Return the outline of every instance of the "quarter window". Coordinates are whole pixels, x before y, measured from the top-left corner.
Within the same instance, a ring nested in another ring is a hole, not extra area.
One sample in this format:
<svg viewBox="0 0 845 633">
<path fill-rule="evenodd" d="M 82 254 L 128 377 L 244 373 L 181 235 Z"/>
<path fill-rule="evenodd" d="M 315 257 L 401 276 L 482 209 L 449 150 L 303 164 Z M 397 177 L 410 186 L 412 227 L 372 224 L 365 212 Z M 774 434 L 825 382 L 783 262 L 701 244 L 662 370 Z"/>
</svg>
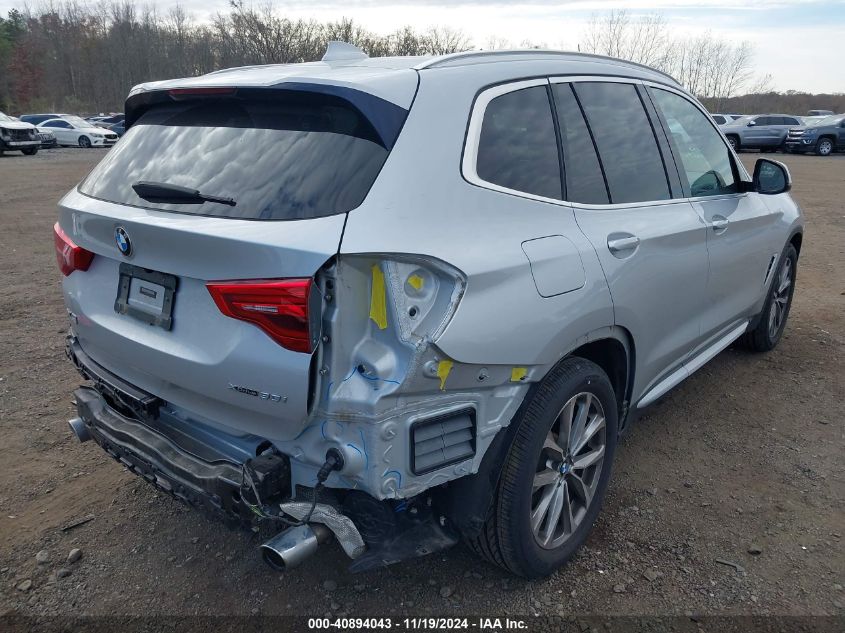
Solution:
<svg viewBox="0 0 845 633">
<path fill-rule="evenodd" d="M 738 192 L 738 188 L 735 173 L 728 149 L 717 131 L 702 112 L 690 102 L 677 94 L 661 89 L 652 89 L 651 93 L 656 106 L 661 110 L 674 143 L 674 149 L 678 154 L 690 188 L 690 195 L 694 197 L 718 195 Z"/>
<path fill-rule="evenodd" d="M 569 83 L 554 84 L 553 89 L 566 169 L 566 185 L 567 201 L 590 204 L 607 204 L 609 199 L 600 162 L 582 112 Z"/>
<path fill-rule="evenodd" d="M 572 85 L 581 104 L 600 155 L 612 204 L 663 200 L 671 198 L 663 162 L 653 130 L 636 88 L 631 83 L 580 82 Z"/>
<path fill-rule="evenodd" d="M 561 182 L 559 158 L 550 102 L 546 86 L 536 86 L 513 91 L 497 97 L 490 101 L 485 110 L 480 135 L 477 154 L 476 173 L 482 180 L 509 189 L 549 198 L 561 199 Z"/>
</svg>

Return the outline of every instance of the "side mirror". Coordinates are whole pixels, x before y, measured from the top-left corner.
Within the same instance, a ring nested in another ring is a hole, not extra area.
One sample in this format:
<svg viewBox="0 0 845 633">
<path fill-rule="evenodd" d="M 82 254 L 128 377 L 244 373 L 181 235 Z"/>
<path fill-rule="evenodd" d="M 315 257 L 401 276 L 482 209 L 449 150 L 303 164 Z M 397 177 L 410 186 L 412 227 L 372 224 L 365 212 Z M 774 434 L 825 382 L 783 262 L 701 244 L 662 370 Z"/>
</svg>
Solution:
<svg viewBox="0 0 845 633">
<path fill-rule="evenodd" d="M 753 176 L 752 185 L 753 191 L 761 194 L 770 195 L 774 195 L 787 192 L 791 189 L 792 183 L 790 174 L 787 167 L 782 163 L 777 161 L 766 159 L 758 159 L 755 165 Z"/>
<path fill-rule="evenodd" d="M 751 127 L 756 125 L 756 121 L 754 120 L 750 121 L 747 124 L 748 127 Z"/>
</svg>

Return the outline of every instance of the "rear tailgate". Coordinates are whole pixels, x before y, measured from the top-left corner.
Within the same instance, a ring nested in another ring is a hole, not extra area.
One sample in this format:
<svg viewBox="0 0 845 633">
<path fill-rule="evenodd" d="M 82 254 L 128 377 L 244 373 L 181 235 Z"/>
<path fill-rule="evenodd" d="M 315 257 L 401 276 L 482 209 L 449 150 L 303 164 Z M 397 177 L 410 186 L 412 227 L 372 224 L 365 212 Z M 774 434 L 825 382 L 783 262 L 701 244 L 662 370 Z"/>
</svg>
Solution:
<svg viewBox="0 0 845 633">
<path fill-rule="evenodd" d="M 77 188 L 60 201 L 60 227 L 73 243 L 96 254 L 86 270 L 75 270 L 65 277 L 63 287 L 75 334 L 84 352 L 110 372 L 186 413 L 232 430 L 278 440 L 295 438 L 307 422 L 309 398 L 319 387 L 319 374 L 312 369 L 313 352 L 297 351 L 255 324 L 276 308 L 258 299 L 238 299 L 232 319 L 210 293 L 207 283 L 248 280 L 264 287 L 282 280 L 313 278 L 322 265 L 337 252 L 347 212 L 362 202 L 390 152 L 383 126 L 376 130 L 366 115 L 337 95 L 235 90 L 221 98 L 193 98 L 181 91 L 177 99 L 160 98 L 147 105 L 123 139 Z M 320 296 L 311 291 L 307 320 L 295 315 L 298 324 L 306 321 L 305 342 L 320 339 L 307 330 L 308 321 L 319 330 Z M 385 102 L 391 119 L 401 126 L 403 109 Z"/>
<path fill-rule="evenodd" d="M 231 319 L 219 311 L 205 285 L 213 280 L 311 277 L 337 250 L 345 215 L 278 223 L 185 216 L 130 208 L 88 198 L 74 190 L 61 201 L 60 225 L 77 244 L 96 254 L 87 271 L 76 271 L 63 280 L 67 307 L 75 317 L 73 329 L 84 351 L 105 368 L 138 387 L 211 422 L 273 439 L 287 439 L 299 433 L 306 418 L 309 392 L 310 354 L 284 349 L 253 324 Z M 115 311 L 120 263 L 130 261 L 133 266 L 177 276 L 178 284 L 173 303 L 170 331 Z M 133 255 L 129 258 L 123 257 L 117 247 L 114 232 L 121 226 L 131 238 Z M 253 396 L 243 389 L 281 396 L 273 399 Z"/>
</svg>

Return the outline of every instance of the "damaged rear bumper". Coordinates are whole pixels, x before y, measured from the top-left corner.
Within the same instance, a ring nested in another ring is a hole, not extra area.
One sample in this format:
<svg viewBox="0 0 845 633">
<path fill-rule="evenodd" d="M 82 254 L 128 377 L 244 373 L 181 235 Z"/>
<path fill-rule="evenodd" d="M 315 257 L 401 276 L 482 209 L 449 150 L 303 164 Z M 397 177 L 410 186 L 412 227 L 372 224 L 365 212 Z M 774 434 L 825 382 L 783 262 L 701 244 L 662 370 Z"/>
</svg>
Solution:
<svg viewBox="0 0 845 633">
<path fill-rule="evenodd" d="M 241 466 L 214 455 L 199 456 L 186 451 L 169 438 L 141 422 L 122 415 L 109 406 L 101 395 L 93 388 L 81 387 L 74 392 L 79 415 L 90 435 L 110 456 L 163 491 L 191 505 L 207 511 L 230 522 L 243 522 L 250 519 L 250 511 L 240 499 Z"/>
</svg>

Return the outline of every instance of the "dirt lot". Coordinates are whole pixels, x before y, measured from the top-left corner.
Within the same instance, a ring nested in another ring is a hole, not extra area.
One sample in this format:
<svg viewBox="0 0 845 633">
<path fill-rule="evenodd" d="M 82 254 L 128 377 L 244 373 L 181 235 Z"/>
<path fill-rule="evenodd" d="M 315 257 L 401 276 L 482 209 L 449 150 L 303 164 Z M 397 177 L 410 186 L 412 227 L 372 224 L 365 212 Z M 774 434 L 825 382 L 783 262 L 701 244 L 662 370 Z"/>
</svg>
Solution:
<svg viewBox="0 0 845 633">
<path fill-rule="evenodd" d="M 570 564 L 550 578 L 536 583 L 517 580 L 481 561 L 463 547 L 379 571 L 351 576 L 340 548 L 331 544 L 303 567 L 281 576 L 261 563 L 256 538 L 228 530 L 162 496 L 107 457 L 93 442 L 81 445 L 71 437 L 65 421 L 74 414 L 70 394 L 80 380 L 62 353 L 66 324 L 51 236 L 56 201 L 105 154 L 102 150 L 50 150 L 33 157 L 0 156 L 0 485 L 0 614 L 248 614 L 458 615 L 722 614 L 841 615 L 845 612 L 845 528 L 843 458 L 845 443 L 845 157 L 782 156 L 794 176 L 794 195 L 809 217 L 793 309 L 784 340 L 774 353 L 759 356 L 732 349 L 722 354 L 651 410 L 622 444 L 605 509 L 586 547 Z M 60 528 L 89 515 L 92 520 L 66 532 Z M 71 565 L 66 560 L 72 548 L 81 548 L 82 558 Z M 743 155 L 750 166 L 758 155 Z M 47 561 L 35 560 L 43 549 Z"/>
</svg>

